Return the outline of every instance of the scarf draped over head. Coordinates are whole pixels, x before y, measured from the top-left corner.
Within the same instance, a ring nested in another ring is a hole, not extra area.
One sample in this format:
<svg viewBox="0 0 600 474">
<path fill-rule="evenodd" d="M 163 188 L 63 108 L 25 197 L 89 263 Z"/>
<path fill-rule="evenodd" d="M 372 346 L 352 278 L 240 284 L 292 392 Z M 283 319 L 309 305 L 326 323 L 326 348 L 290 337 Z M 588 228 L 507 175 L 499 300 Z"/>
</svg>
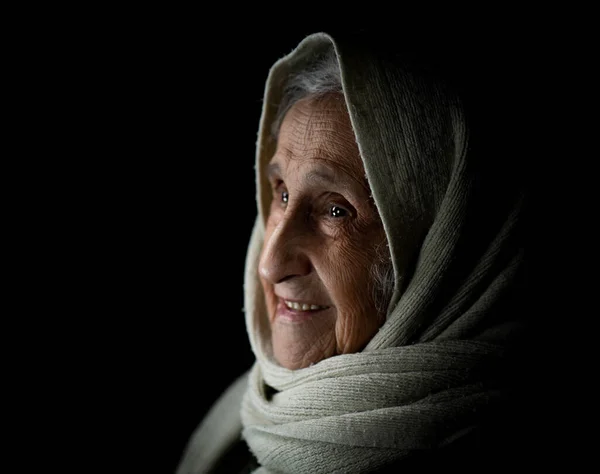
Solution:
<svg viewBox="0 0 600 474">
<path fill-rule="evenodd" d="M 461 96 L 458 81 L 439 81 L 442 73 L 406 53 L 381 50 L 368 41 L 324 33 L 309 35 L 292 52 L 275 63 L 268 76 L 258 138 L 256 162 L 258 214 L 247 255 L 244 291 L 247 329 L 256 360 L 249 375 L 241 407 L 242 435 L 261 467 L 259 472 L 313 473 L 317 472 L 340 473 L 371 472 L 428 449 L 448 446 L 472 432 L 512 393 L 510 360 L 525 323 L 521 303 L 523 260 L 521 222 L 523 203 L 516 160 L 505 154 L 505 132 L 486 120 L 494 114 L 475 100 Z M 263 171 L 277 147 L 270 130 L 287 76 L 332 49 L 339 61 L 344 95 L 372 194 L 384 225 L 395 270 L 395 288 L 384 325 L 360 353 L 334 356 L 304 369 L 289 371 L 272 360 L 267 312 L 257 270 L 271 192 Z M 409 276 L 399 271 L 407 257 L 413 258 Z M 417 255 L 406 255 L 405 248 L 418 248 Z"/>
</svg>

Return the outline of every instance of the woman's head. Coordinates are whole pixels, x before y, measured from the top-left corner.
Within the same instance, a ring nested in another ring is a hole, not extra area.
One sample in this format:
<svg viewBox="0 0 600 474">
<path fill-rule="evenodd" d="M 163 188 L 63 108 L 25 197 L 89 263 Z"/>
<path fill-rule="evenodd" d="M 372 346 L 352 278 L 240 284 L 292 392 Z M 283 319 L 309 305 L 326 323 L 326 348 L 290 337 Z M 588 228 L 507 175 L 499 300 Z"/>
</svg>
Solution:
<svg viewBox="0 0 600 474">
<path fill-rule="evenodd" d="M 482 292 L 497 292 L 492 280 L 502 268 L 512 272 L 511 257 L 519 262 L 517 234 L 512 227 L 518 214 L 518 190 L 498 182 L 497 142 L 482 143 L 472 136 L 473 111 L 465 109 L 460 86 L 448 83 L 435 70 L 347 39 L 335 42 L 328 35 L 318 34 L 306 39 L 295 51 L 272 66 L 267 83 L 257 150 L 257 197 L 259 214 L 247 263 L 245 302 L 249 310 L 247 322 L 253 350 L 265 365 L 273 358 L 283 367 L 295 369 L 340 354 L 412 344 L 442 338 L 471 337 L 498 323 L 492 315 L 499 306 Z M 498 193 L 504 193 L 505 209 L 495 209 Z M 494 243 L 503 225 L 510 239 Z M 295 308 L 302 322 L 292 322 Z M 505 212 L 515 206 L 514 215 Z"/>
<path fill-rule="evenodd" d="M 274 357 L 279 364 L 290 369 L 302 368 L 337 354 L 356 352 L 363 348 L 385 320 L 387 304 L 393 288 L 392 269 L 385 232 L 371 193 L 343 94 L 336 59 L 331 54 L 315 68 L 300 74 L 289 81 L 273 130 L 277 140 L 276 150 L 266 170 L 272 191 L 272 200 L 267 219 L 264 239 L 259 266 L 259 273 L 265 295 Z"/>
</svg>

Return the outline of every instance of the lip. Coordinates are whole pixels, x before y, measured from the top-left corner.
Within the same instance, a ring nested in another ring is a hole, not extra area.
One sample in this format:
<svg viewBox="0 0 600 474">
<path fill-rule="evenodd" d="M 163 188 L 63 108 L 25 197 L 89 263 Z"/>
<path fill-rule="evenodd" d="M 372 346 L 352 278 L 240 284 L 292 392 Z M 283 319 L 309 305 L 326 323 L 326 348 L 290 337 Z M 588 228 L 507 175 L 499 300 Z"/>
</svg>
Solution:
<svg viewBox="0 0 600 474">
<path fill-rule="evenodd" d="M 291 299 L 284 299 L 280 297 L 278 300 L 276 312 L 276 318 L 282 319 L 288 322 L 299 323 L 311 320 L 327 311 L 331 310 L 331 307 L 328 307 L 316 310 L 298 310 L 290 308 L 285 304 L 285 301 L 295 301 Z"/>
</svg>

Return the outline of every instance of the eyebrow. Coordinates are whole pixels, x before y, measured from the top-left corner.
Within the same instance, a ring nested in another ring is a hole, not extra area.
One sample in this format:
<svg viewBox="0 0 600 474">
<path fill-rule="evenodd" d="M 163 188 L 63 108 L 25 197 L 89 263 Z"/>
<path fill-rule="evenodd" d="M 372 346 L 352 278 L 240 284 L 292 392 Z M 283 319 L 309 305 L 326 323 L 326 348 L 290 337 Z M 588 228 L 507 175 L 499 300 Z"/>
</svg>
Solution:
<svg viewBox="0 0 600 474">
<path fill-rule="evenodd" d="M 306 175 L 304 179 L 308 182 L 319 181 L 324 182 L 328 184 L 334 184 L 341 179 L 336 179 L 336 175 L 332 172 L 326 167 L 320 167 L 317 169 L 313 169 Z M 341 181 L 347 181 L 342 177 Z"/>
<path fill-rule="evenodd" d="M 336 179 L 336 174 L 326 165 L 319 165 L 316 169 L 312 169 L 304 178 L 305 181 L 320 181 L 325 182 L 331 184 L 335 184 L 337 180 Z M 266 167 L 266 172 L 269 179 L 273 179 L 277 177 L 281 176 L 281 169 L 278 163 L 271 163 Z"/>
<path fill-rule="evenodd" d="M 364 184 L 351 175 L 346 171 L 342 170 L 342 173 L 335 173 L 329 165 L 322 164 L 307 173 L 302 179 L 306 182 L 313 183 L 318 182 L 330 185 L 349 185 L 353 187 L 360 185 L 361 190 L 368 189 L 368 184 L 365 182 Z M 270 163 L 266 169 L 267 176 L 271 181 L 278 177 L 281 177 L 281 168 L 278 163 Z"/>
</svg>

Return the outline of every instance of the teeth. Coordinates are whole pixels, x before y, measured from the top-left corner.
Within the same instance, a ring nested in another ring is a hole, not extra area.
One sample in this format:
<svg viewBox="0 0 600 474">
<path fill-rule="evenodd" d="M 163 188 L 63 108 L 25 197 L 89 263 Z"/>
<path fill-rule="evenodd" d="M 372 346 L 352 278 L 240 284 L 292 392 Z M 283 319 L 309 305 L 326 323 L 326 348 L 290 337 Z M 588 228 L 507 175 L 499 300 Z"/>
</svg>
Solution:
<svg viewBox="0 0 600 474">
<path fill-rule="evenodd" d="M 288 308 L 296 310 L 308 311 L 311 310 L 311 311 L 323 309 L 328 308 L 325 306 L 323 306 L 303 303 L 293 302 L 288 301 L 284 300 L 285 303 Z"/>
</svg>

